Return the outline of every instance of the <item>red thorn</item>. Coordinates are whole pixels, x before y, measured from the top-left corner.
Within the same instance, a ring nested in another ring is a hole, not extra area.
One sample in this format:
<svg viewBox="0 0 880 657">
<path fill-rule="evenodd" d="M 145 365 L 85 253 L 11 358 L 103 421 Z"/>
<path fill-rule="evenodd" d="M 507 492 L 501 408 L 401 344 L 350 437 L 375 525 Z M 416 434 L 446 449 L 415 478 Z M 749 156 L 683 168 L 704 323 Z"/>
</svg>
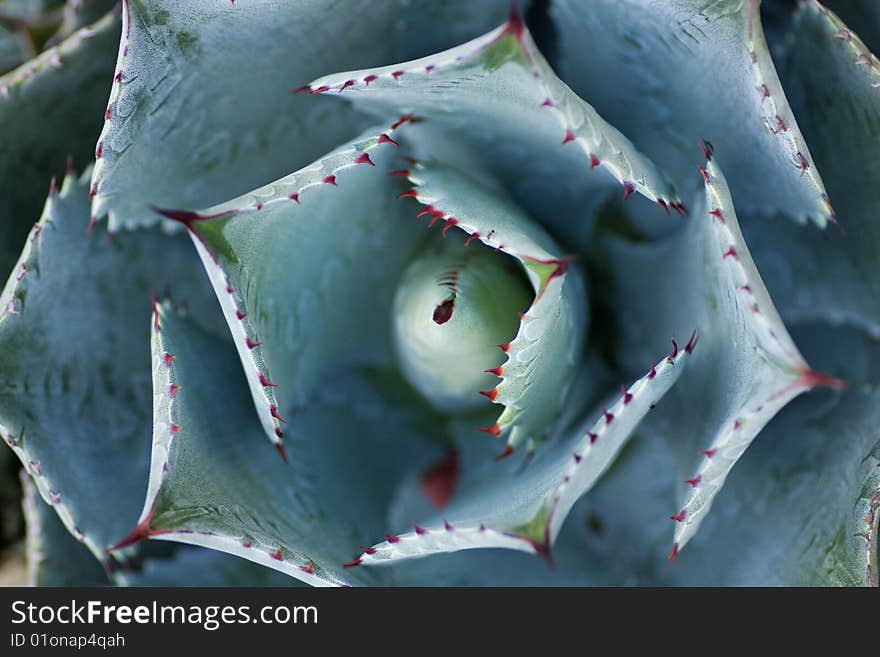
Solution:
<svg viewBox="0 0 880 657">
<path fill-rule="evenodd" d="M 276 449 L 284 463 L 287 464 L 289 463 L 283 444 L 278 441 L 275 445 Z"/>
<path fill-rule="evenodd" d="M 155 332 L 158 333 L 160 332 L 159 316 L 158 309 L 158 298 L 156 294 L 155 290 L 151 290 L 151 307 L 153 319 L 153 327 Z"/>
<path fill-rule="evenodd" d="M 284 434 L 280 427 L 276 426 L 274 430 L 275 435 L 280 439 L 283 439 L 284 435 Z"/>
<path fill-rule="evenodd" d="M 504 366 L 502 365 L 495 368 L 484 370 L 485 373 L 493 374 L 498 377 L 503 377 Z"/>
<path fill-rule="evenodd" d="M 430 205 L 427 206 L 427 207 L 416 215 L 416 219 L 420 219 L 423 216 L 431 214 L 432 216 L 434 213 L 434 208 Z"/>
<path fill-rule="evenodd" d="M 624 189 L 623 200 L 625 201 L 634 193 L 635 189 L 634 184 L 626 180 L 623 184 L 623 191 Z"/>
<path fill-rule="evenodd" d="M 561 143 L 564 144 L 571 142 L 575 140 L 575 136 L 574 135 L 570 129 L 567 129 L 564 138 Z"/>
<path fill-rule="evenodd" d="M 575 463 L 578 464 L 581 462 L 582 458 L 582 456 L 576 453 L 574 453 L 573 456 Z"/>
<path fill-rule="evenodd" d="M 414 523 L 413 522 L 413 526 L 415 531 L 417 535 L 424 535 L 428 533 L 427 530 L 424 529 L 418 525 Z"/>
<path fill-rule="evenodd" d="M 400 80 L 398 79 L 406 73 L 402 70 L 398 70 L 393 72 L 392 71 L 391 76 L 396 80 Z"/>
<path fill-rule="evenodd" d="M 87 225 L 86 234 L 89 235 L 91 234 L 97 222 L 97 221 L 96 217 L 92 216 L 91 216 Z"/>
<path fill-rule="evenodd" d="M 308 91 L 310 91 L 310 85 L 304 85 L 302 86 L 292 90 L 293 95 L 294 94 L 299 94 Z"/>
<path fill-rule="evenodd" d="M 672 363 L 678 354 L 679 350 L 678 344 L 673 336 L 672 341 L 673 348 L 666 360 Z"/>
<path fill-rule="evenodd" d="M 800 166 L 801 174 L 800 172 L 801 178 L 809 167 L 809 165 L 804 155 L 801 152 L 797 152 L 796 157 L 798 158 L 798 162 Z"/>
<path fill-rule="evenodd" d="M 847 382 L 841 379 L 833 377 L 805 368 L 800 373 L 800 377 L 797 381 L 801 386 L 811 388 L 817 387 L 828 388 L 834 390 L 845 390 L 848 386 Z"/>
<path fill-rule="evenodd" d="M 393 176 L 408 177 L 409 177 L 410 173 L 411 172 L 407 169 L 398 169 L 400 170 L 395 170 L 390 172 L 389 175 Z"/>
<path fill-rule="evenodd" d="M 246 337 L 245 342 L 248 349 L 251 350 L 258 346 L 262 345 L 262 342 L 257 341 L 253 341 L 250 337 Z"/>
<path fill-rule="evenodd" d="M 763 101 L 770 96 L 770 93 L 768 88 L 766 84 L 762 84 L 761 89 L 761 102 L 763 105 Z"/>
<path fill-rule="evenodd" d="M 288 198 L 298 203 L 300 203 L 299 197 L 299 193 L 291 193 Z"/>
<path fill-rule="evenodd" d="M 118 83 L 122 81 L 123 79 L 123 71 L 119 70 L 114 77 L 114 81 Z"/>
<path fill-rule="evenodd" d="M 716 449 L 708 449 L 706 450 L 702 450 L 701 449 L 700 454 L 704 455 L 707 458 L 713 458 L 717 451 Z"/>
<path fill-rule="evenodd" d="M 705 184 L 711 184 L 710 182 L 710 178 L 706 170 L 701 166 L 698 167 Z"/>
<path fill-rule="evenodd" d="M 489 434 L 496 437 L 500 435 L 501 430 L 499 425 L 497 423 L 493 425 L 488 427 L 477 427 L 478 431 Z"/>
<path fill-rule="evenodd" d="M 717 219 L 722 223 L 726 223 L 723 215 L 721 210 L 719 209 L 715 209 L 710 211 L 709 210 L 709 214 Z"/>
<path fill-rule="evenodd" d="M 700 149 L 707 162 L 712 160 L 712 157 L 714 153 L 714 147 L 711 142 L 703 140 L 700 145 Z"/>
<path fill-rule="evenodd" d="M 277 387 L 277 384 L 272 383 L 262 372 L 258 372 L 258 377 L 260 384 L 264 387 Z"/>
<path fill-rule="evenodd" d="M 590 440 L 590 444 L 594 444 L 598 439 L 598 435 L 592 432 L 588 432 L 588 436 Z"/>
<path fill-rule="evenodd" d="M 697 342 L 697 334 L 696 330 L 694 330 L 688 342 L 685 347 L 685 353 L 691 354 Z"/>
<path fill-rule="evenodd" d="M 275 553 L 271 555 L 273 559 L 280 561 L 284 560 L 283 559 L 282 553 L 280 548 L 276 549 Z"/>
<path fill-rule="evenodd" d="M 242 547 L 247 548 L 251 548 L 253 544 L 252 541 L 244 541 L 246 542 L 242 543 Z"/>
<path fill-rule="evenodd" d="M 441 232 L 441 234 L 445 237 L 448 231 L 453 227 L 459 223 L 455 218 L 449 218 L 446 223 Z"/>
<path fill-rule="evenodd" d="M 656 364 L 652 361 L 650 372 L 649 370 L 648 376 L 648 380 L 652 380 L 656 375 L 657 374 L 656 369 Z"/>
<path fill-rule="evenodd" d="M 734 430 L 735 430 L 739 429 L 742 425 L 742 422 L 738 419 L 734 421 Z"/>
<path fill-rule="evenodd" d="M 337 186 L 336 177 L 335 175 L 329 175 L 325 177 L 320 181 L 324 184 L 331 184 L 329 185 Z"/>
<path fill-rule="evenodd" d="M 657 202 L 662 208 L 667 215 L 669 217 L 670 213 L 669 207 L 667 203 L 664 199 L 658 197 Z"/>
<path fill-rule="evenodd" d="M 548 98 L 546 98 L 541 104 L 542 107 L 551 107 L 553 106 L 553 102 Z"/>
<path fill-rule="evenodd" d="M 466 248 L 473 241 L 480 238 L 481 236 L 480 232 L 476 232 L 472 234 L 465 240 L 464 245 Z"/>
<path fill-rule="evenodd" d="M 481 391 L 478 393 L 484 396 L 490 400 L 494 402 L 497 398 L 498 394 L 498 388 L 493 389 L 488 391 Z"/>
<path fill-rule="evenodd" d="M 686 510 L 682 509 L 678 514 L 671 516 L 670 515 L 670 519 L 676 522 L 684 522 L 686 515 Z"/>
<path fill-rule="evenodd" d="M 184 210 L 164 209 L 153 206 L 152 210 L 158 214 L 169 219 L 179 222 L 191 230 L 193 222 L 221 218 L 234 214 L 236 212 L 232 210 L 212 215 L 202 215 L 195 212 Z"/>
<path fill-rule="evenodd" d="M 355 84 L 355 80 L 351 79 L 345 81 L 339 90 L 339 92 L 341 92 Z"/>
<path fill-rule="evenodd" d="M 497 347 L 501 349 L 505 354 L 509 353 L 510 349 L 510 343 L 505 343 L 507 344 L 496 344 Z"/>
<path fill-rule="evenodd" d="M 511 32 L 519 40 L 521 39 L 525 26 L 525 25 L 519 13 L 519 10 L 515 0 L 511 0 L 508 20 L 506 28 L 506 31 Z"/>
<path fill-rule="evenodd" d="M 147 538 L 153 533 L 149 526 L 152 519 L 152 512 L 149 516 L 135 527 L 130 534 L 117 543 L 107 548 L 107 552 L 112 552 L 127 547 Z"/>
<path fill-rule="evenodd" d="M 363 553 L 369 555 L 374 555 L 377 551 L 377 549 L 372 547 L 360 546 Z"/>
<path fill-rule="evenodd" d="M 688 479 L 683 482 L 690 485 L 690 486 L 695 488 L 700 482 L 702 477 L 698 475 L 692 479 Z"/>
<path fill-rule="evenodd" d="M 375 166 L 375 163 L 371 159 L 368 153 L 363 153 L 355 159 L 355 164 L 367 164 L 371 166 Z"/>
<path fill-rule="evenodd" d="M 387 134 L 383 133 L 377 138 L 377 143 L 381 144 L 384 143 L 389 143 L 395 146 L 399 146 L 399 144 L 395 139 L 390 138 Z"/>
<path fill-rule="evenodd" d="M 514 447 L 512 445 L 508 444 L 504 451 L 494 458 L 496 462 L 504 459 L 511 455 L 514 451 Z"/>
<path fill-rule="evenodd" d="M 351 568 L 355 567 L 360 566 L 362 562 L 362 558 L 360 557 L 356 557 L 356 558 L 344 564 L 343 565 L 344 568 Z"/>
<path fill-rule="evenodd" d="M 417 198 L 418 194 L 417 190 L 413 189 L 402 193 L 398 194 L 398 199 L 413 198 Z"/>
<path fill-rule="evenodd" d="M 421 492 L 436 510 L 446 506 L 453 495 L 459 478 L 460 470 L 460 462 L 457 452 L 452 451 L 443 459 L 435 464 L 421 475 L 419 483 Z"/>
<path fill-rule="evenodd" d="M 170 426 L 170 431 L 171 435 L 174 435 L 179 432 L 180 428 L 180 426 L 173 423 Z"/>
<path fill-rule="evenodd" d="M 112 109 L 109 105 L 105 110 L 105 114 L 104 116 L 105 120 L 110 120 L 110 119 L 112 115 Z"/>
<path fill-rule="evenodd" d="M 176 384 L 171 384 L 169 388 L 169 393 L 172 398 L 174 398 L 179 390 L 181 389 L 181 386 Z"/>
<path fill-rule="evenodd" d="M 611 424 L 612 423 L 614 419 L 614 415 L 611 413 L 606 410 L 608 409 L 603 409 L 603 415 L 605 420 L 606 426 Z"/>
<path fill-rule="evenodd" d="M 99 160 L 102 156 L 103 150 L 103 142 L 99 141 L 96 147 L 95 154 L 95 158 Z"/>
<path fill-rule="evenodd" d="M 89 194 L 89 201 L 93 200 L 97 193 L 97 185 L 93 184 L 90 189 Z"/>
<path fill-rule="evenodd" d="M 667 559 L 670 563 L 674 563 L 678 554 L 679 548 L 679 543 L 674 543 L 671 550 L 668 555 Z"/>
<path fill-rule="evenodd" d="M 732 246 L 722 254 L 722 258 L 732 257 L 736 259 L 738 257 L 735 248 Z"/>
<path fill-rule="evenodd" d="M 622 385 L 621 388 L 623 399 L 624 406 L 631 402 L 633 395 L 627 390 L 625 386 Z"/>
<path fill-rule="evenodd" d="M 363 80 L 366 86 L 369 86 L 369 84 L 377 79 L 377 75 L 371 74 L 366 76 L 365 76 Z"/>
<path fill-rule="evenodd" d="M 306 566 L 299 566 L 300 570 L 308 574 L 313 574 L 314 572 L 314 563 L 310 561 Z"/>
<path fill-rule="evenodd" d="M 240 320 L 245 319 L 243 318 L 247 317 L 247 313 L 240 310 L 236 310 L 235 314 L 237 319 Z"/>
<path fill-rule="evenodd" d="M 164 361 L 165 365 L 170 367 L 171 364 L 176 357 L 176 356 L 177 355 L 166 352 L 164 355 Z"/>
<path fill-rule="evenodd" d="M 286 420 L 278 414 L 277 408 L 273 403 L 270 407 L 270 415 L 278 421 L 286 423 Z"/>
<path fill-rule="evenodd" d="M 325 85 L 309 91 L 309 95 L 312 95 L 324 93 L 330 90 L 329 86 Z"/>
<path fill-rule="evenodd" d="M 425 67 L 425 72 L 428 73 L 429 73 L 435 69 L 435 65 L 429 65 Z"/>
<path fill-rule="evenodd" d="M 387 542 L 391 544 L 395 544 L 399 542 L 400 538 L 398 536 L 387 533 L 385 535 Z"/>
<path fill-rule="evenodd" d="M 398 128 L 402 125 L 409 122 L 413 122 L 414 118 L 413 114 L 409 113 L 404 115 L 394 123 L 391 125 L 391 129 L 394 130 Z"/>
<path fill-rule="evenodd" d="M 448 521 L 444 519 L 444 529 L 447 531 L 454 531 L 454 528 Z"/>
</svg>

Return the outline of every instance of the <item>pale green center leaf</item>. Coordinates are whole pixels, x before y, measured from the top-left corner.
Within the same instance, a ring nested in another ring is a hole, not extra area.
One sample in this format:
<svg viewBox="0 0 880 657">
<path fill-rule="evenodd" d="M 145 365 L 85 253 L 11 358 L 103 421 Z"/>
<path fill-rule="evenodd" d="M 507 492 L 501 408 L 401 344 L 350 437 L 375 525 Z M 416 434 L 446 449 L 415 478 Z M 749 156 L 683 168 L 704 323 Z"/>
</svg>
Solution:
<svg viewBox="0 0 880 657">
<path fill-rule="evenodd" d="M 441 247 L 423 255 L 413 262 L 404 273 L 396 293 L 392 315 L 395 346 L 401 367 L 412 383 L 438 410 L 453 411 L 474 408 L 486 402 L 478 393 L 493 390 L 498 378 L 488 371 L 498 367 L 506 359 L 497 345 L 509 343 L 519 328 L 519 315 L 527 309 L 532 300 L 531 289 L 517 261 L 480 244 L 466 247 L 460 233 L 450 236 Z"/>
</svg>

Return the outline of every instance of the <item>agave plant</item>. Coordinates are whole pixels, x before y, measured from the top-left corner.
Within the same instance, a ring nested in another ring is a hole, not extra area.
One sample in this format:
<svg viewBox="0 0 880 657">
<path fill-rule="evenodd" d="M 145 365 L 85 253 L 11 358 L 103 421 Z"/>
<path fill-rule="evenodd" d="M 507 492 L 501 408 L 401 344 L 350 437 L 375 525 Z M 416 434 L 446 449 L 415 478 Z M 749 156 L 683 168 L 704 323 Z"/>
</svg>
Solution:
<svg viewBox="0 0 880 657">
<path fill-rule="evenodd" d="M 285 0 L 124 0 L 116 10 L 0 78 L 3 257 L 12 273 L 0 299 L 0 432 L 23 465 L 30 575 L 33 583 L 374 585 L 645 584 L 877 585 L 877 537 L 880 500 L 880 279 L 875 264 L 880 242 L 874 214 L 880 205 L 880 62 L 868 48 L 880 46 L 880 14 L 871 0 L 839 3 L 843 19 L 818 2 L 738 0 L 556 0 L 532 3 Z M 25 237 L 53 172 L 42 215 Z"/>
</svg>

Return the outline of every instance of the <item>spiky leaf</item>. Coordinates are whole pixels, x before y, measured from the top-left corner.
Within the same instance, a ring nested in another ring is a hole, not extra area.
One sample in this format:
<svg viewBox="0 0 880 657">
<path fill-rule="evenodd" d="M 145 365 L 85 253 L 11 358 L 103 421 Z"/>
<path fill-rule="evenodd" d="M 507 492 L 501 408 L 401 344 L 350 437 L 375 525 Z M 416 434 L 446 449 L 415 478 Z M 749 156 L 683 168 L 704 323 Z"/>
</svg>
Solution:
<svg viewBox="0 0 880 657">
<path fill-rule="evenodd" d="M 67 176 L 60 190 L 53 190 L 0 299 L 0 433 L 31 474 L 43 499 L 53 507 L 69 530 L 99 558 L 104 559 L 104 548 L 129 529 L 143 498 L 138 482 L 146 479 L 149 461 L 150 399 L 143 386 L 149 381 L 148 327 L 151 290 L 165 290 L 169 285 L 182 295 L 196 318 L 216 318 L 213 297 L 186 240 L 152 232 L 120 236 L 110 241 L 105 233 L 89 235 L 88 170 L 81 179 Z M 120 470 L 129 474 L 120 481 Z"/>
<path fill-rule="evenodd" d="M 697 161 L 695 147 L 702 139 L 714 143 L 742 211 L 763 213 L 782 212 L 800 221 L 812 220 L 822 227 L 832 216 L 825 190 L 780 83 L 762 32 L 758 0 L 671 0 L 663 3 L 646 0 L 602 0 L 586 3 L 575 0 L 563 0 L 552 5 L 559 27 L 563 72 L 575 91 L 591 99 L 598 110 L 633 140 L 637 147 L 662 165 L 679 185 L 685 186 Z"/>
</svg>

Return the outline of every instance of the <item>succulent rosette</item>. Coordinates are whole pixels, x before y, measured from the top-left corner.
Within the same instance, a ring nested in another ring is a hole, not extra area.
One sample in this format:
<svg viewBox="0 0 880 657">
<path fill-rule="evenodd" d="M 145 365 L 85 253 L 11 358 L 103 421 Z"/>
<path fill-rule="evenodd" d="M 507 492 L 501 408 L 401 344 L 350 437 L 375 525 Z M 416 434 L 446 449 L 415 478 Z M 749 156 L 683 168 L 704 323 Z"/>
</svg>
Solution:
<svg viewBox="0 0 880 657">
<path fill-rule="evenodd" d="M 817 2 L 700 1 L 404 2 L 241 0 L 129 0 L 1 78 L 4 261 L 13 270 L 0 300 L 0 432 L 22 463 L 31 579 L 38 584 L 544 585 L 645 584 L 877 585 L 877 530 L 880 499 L 878 236 L 874 222 L 880 179 L 869 150 L 880 146 L 880 64 L 869 48 L 880 40 L 880 16 L 871 2 L 838 3 L 844 20 Z M 52 183 L 39 220 L 25 237 L 41 189 L 70 153 L 67 172 Z"/>
</svg>

